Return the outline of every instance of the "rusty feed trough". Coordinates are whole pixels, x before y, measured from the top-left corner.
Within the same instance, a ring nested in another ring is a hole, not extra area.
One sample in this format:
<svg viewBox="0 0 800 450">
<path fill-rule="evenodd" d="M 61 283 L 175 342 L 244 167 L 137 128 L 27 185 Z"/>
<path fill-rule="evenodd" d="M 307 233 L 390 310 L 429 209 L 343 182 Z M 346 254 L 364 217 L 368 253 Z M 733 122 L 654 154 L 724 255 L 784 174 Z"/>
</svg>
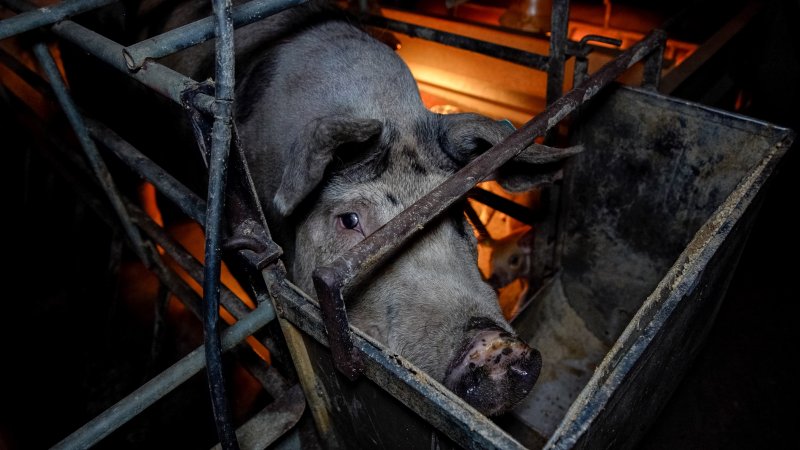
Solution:
<svg viewBox="0 0 800 450">
<path fill-rule="evenodd" d="M 280 370 L 296 372 L 321 441 L 331 447 L 433 448 L 459 446 L 474 448 L 600 448 L 632 444 L 651 422 L 685 370 L 714 317 L 761 199 L 761 192 L 794 137 L 792 131 L 656 94 L 664 36 L 657 31 L 588 78 L 577 69 L 578 88 L 559 95 L 565 57 L 585 58 L 587 45 L 565 41 L 567 2 L 555 2 L 551 56 L 526 57 L 518 52 L 416 27 L 379 21 L 382 26 L 480 52 L 498 52 L 547 72 L 550 107 L 328 267 L 316 271 L 319 303 L 287 281 L 252 191 L 238 147 L 232 146 L 227 205 L 228 229 L 220 229 L 221 204 L 207 205 L 100 123 L 82 118 L 61 86 L 44 44 L 37 44 L 36 52 L 92 163 L 90 170 L 64 176 L 98 177 L 130 244 L 170 290 L 180 295 L 191 309 L 198 310 L 199 298 L 164 266 L 152 244 L 159 244 L 199 280 L 202 269 L 126 199 L 120 198 L 92 143 L 99 142 L 178 205 L 186 215 L 206 227 L 207 243 L 206 293 L 220 290 L 214 265 L 215 239 L 225 239 L 240 258 L 259 306 L 251 311 L 223 288 L 219 300 L 238 320 L 222 337 L 222 350 L 231 349 L 251 333 L 279 353 L 284 346 L 263 332 L 264 325 L 277 319 L 293 364 Z M 583 152 L 555 171 L 565 177 L 542 177 L 551 208 L 539 227 L 540 243 L 550 239 L 555 245 L 536 245 L 541 286 L 513 322 L 520 334 L 543 349 L 547 371 L 528 400 L 513 413 L 495 422 L 486 418 L 400 356 L 347 325 L 343 296 L 428 223 L 470 192 L 475 183 L 522 153 L 534 157 L 548 147 L 530 147 L 535 138 L 552 134 L 560 123 L 570 125 L 566 144 L 583 145 Z M 227 98 L 213 98 L 205 87 L 146 59 L 161 56 L 211 36 L 210 24 L 191 29 L 199 38 L 175 35 L 125 48 L 67 20 L 50 27 L 55 35 L 82 48 L 192 111 L 199 129 L 205 129 L 200 145 L 212 162 L 209 186 L 218 202 L 230 131 L 224 123 L 230 114 Z M 234 432 L 225 416 L 224 392 L 214 392 L 222 446 L 264 447 L 286 433 L 294 433 L 304 407 L 298 386 L 289 386 L 275 370 L 253 369 L 275 400 Z M 92 446 L 204 367 L 202 346 L 62 441 L 60 448 Z M 51 24 L 81 9 L 51 9 L 25 20 L 1 22 L 0 37 Z M 237 26 L 298 3 L 255 0 L 249 14 L 233 15 Z M 643 89 L 616 86 L 613 81 L 638 62 L 644 62 Z M 569 349 L 555 348 L 548 336 L 569 332 L 573 342 Z M 16 67 L 33 86 L 41 83 L 22 67 Z M 217 19 L 232 26 L 223 7 Z M 229 84 L 222 63 L 217 79 Z M 213 125 L 202 114 L 213 111 L 217 120 Z M 85 2 L 85 10 L 108 2 Z M 212 339 L 208 361 L 215 359 Z"/>
</svg>

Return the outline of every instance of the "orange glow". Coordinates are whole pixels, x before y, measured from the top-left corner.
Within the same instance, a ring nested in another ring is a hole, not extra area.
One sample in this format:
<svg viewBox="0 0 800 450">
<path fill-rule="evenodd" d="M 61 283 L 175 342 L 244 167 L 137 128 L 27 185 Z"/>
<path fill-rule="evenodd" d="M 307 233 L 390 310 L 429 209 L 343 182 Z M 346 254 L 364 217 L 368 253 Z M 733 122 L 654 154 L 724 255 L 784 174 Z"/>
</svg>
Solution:
<svg viewBox="0 0 800 450">
<path fill-rule="evenodd" d="M 488 233 L 489 237 L 479 241 L 478 250 L 478 266 L 484 278 L 488 279 L 498 270 L 496 257 L 501 249 L 505 249 L 510 246 L 516 246 L 520 237 L 531 231 L 531 227 L 503 213 L 475 201 L 469 200 L 472 206 L 478 214 Z M 531 273 L 520 273 L 518 277 L 498 289 L 498 301 L 506 318 L 510 319 L 517 313 L 528 292 L 529 282 L 527 278 Z M 504 190 L 500 185 L 493 181 L 479 183 L 480 187 L 522 205 L 534 208 L 539 204 L 539 190 L 520 193 L 511 193 Z"/>
<path fill-rule="evenodd" d="M 204 234 L 202 228 L 196 222 L 186 222 L 168 227 L 167 232 L 193 256 L 200 261 L 204 261 Z M 163 218 L 157 203 L 155 186 L 148 182 L 143 182 L 139 187 L 139 196 L 144 210 L 158 225 L 163 226 Z M 252 310 L 256 305 L 223 262 L 221 266 L 220 281 L 226 287 L 240 300 Z M 171 258 L 166 257 L 167 264 L 198 294 L 202 296 L 202 286 Z M 270 365 L 271 363 L 269 350 L 254 337 L 250 336 L 246 340 L 255 352 Z M 220 307 L 220 317 L 229 325 L 236 322 L 235 318 L 225 307 Z M 170 302 L 170 307 L 179 313 L 186 308 L 179 302 Z M 159 253 L 165 255 L 164 250 L 159 246 Z"/>
</svg>

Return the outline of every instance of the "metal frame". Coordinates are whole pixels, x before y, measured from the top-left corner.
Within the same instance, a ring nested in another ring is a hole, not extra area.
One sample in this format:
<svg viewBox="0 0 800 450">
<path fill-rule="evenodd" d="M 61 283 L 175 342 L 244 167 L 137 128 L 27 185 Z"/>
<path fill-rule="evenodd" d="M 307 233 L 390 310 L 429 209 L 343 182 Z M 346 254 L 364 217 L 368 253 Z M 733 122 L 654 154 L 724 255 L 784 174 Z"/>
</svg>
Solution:
<svg viewBox="0 0 800 450">
<path fill-rule="evenodd" d="M 136 208 L 120 198 L 93 142 L 100 142 L 206 229 L 206 264 L 204 268 L 205 344 L 63 440 L 57 448 L 90 447 L 206 365 L 219 437 L 223 448 L 238 448 L 237 436 L 230 423 L 220 363 L 221 352 L 231 348 L 275 318 L 275 310 L 267 297 L 282 308 L 281 324 L 288 337 L 295 325 L 323 344 L 330 345 L 338 369 L 352 379 L 363 373 L 398 398 L 457 442 L 511 448 L 517 445 L 511 438 L 423 373 L 410 377 L 408 361 L 389 357 L 369 340 L 348 325 L 343 299 L 349 289 L 366 279 L 373 270 L 421 230 L 474 188 L 475 183 L 523 152 L 536 153 L 548 149 L 542 145 L 529 150 L 537 137 L 545 135 L 633 64 L 648 57 L 645 85 L 656 86 L 665 36 L 658 30 L 599 70 L 578 87 L 562 96 L 564 65 L 568 57 L 589 53 L 587 42 L 573 43 L 565 37 L 569 11 L 568 1 L 554 1 L 550 56 L 538 55 L 414 25 L 372 16 L 373 25 L 548 71 L 547 102 L 549 107 L 502 142 L 485 153 L 328 267 L 317 268 L 314 278 L 322 314 L 286 280 L 278 258 L 281 250 L 272 242 L 236 139 L 231 116 L 233 96 L 233 29 L 299 4 L 306 0 L 256 0 L 232 9 L 229 2 L 213 0 L 214 16 L 128 47 L 124 47 L 69 20 L 69 16 L 112 3 L 108 0 L 77 0 L 46 9 L 34 10 L 22 0 L 1 0 L 22 14 L 0 21 L 0 39 L 43 27 L 175 102 L 197 112 L 195 118 L 207 132 L 197 140 L 209 164 L 209 203 L 204 203 L 143 155 L 97 122 L 83 119 L 67 92 L 44 43 L 37 43 L 34 49 L 106 195 L 111 199 L 117 219 L 137 254 L 173 292 L 196 298 L 160 263 L 152 242 L 141 239 L 140 228 L 155 242 L 174 253 L 179 253 Z M 251 312 L 219 287 L 221 251 L 226 241 L 262 276 L 269 292 L 257 291 L 259 306 Z M 152 60 L 200 43 L 216 35 L 215 96 L 204 86 Z M 220 336 L 218 311 L 221 294 L 223 304 L 240 320 Z M 392 387 L 394 383 L 406 383 L 417 398 L 400 398 L 407 394 Z M 229 155 L 235 173 L 225 194 Z M 196 275 L 199 268 L 184 257 L 178 259 Z M 222 216 L 228 216 L 233 233 L 228 236 L 223 227 Z M 303 344 L 289 341 L 290 348 Z"/>
</svg>

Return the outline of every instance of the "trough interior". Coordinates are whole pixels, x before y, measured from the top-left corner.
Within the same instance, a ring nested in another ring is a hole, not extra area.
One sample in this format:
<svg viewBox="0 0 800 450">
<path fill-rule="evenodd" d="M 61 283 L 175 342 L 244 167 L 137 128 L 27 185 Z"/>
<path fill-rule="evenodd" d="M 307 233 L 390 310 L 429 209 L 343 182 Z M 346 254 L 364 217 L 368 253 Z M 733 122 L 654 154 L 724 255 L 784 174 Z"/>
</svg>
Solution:
<svg viewBox="0 0 800 450">
<path fill-rule="evenodd" d="M 551 436 L 610 348 L 698 230 L 776 144 L 771 128 L 746 118 L 717 111 L 637 89 L 615 86 L 585 108 L 573 129 L 573 140 L 584 145 L 586 150 L 571 160 L 564 183 L 559 240 L 560 272 L 536 294 L 525 311 L 515 321 L 515 326 L 543 356 L 543 372 L 531 395 L 514 412 L 510 432 L 527 446 L 539 447 Z"/>
</svg>

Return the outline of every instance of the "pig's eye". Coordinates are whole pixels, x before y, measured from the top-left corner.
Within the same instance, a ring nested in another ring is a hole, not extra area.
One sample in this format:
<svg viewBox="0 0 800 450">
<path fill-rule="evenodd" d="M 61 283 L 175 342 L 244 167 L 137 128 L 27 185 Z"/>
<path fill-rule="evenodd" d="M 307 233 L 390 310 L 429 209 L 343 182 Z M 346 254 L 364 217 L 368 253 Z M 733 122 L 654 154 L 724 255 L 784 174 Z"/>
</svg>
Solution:
<svg viewBox="0 0 800 450">
<path fill-rule="evenodd" d="M 351 212 L 339 215 L 339 220 L 342 226 L 347 229 L 355 229 L 359 227 L 359 217 L 356 213 Z"/>
</svg>

